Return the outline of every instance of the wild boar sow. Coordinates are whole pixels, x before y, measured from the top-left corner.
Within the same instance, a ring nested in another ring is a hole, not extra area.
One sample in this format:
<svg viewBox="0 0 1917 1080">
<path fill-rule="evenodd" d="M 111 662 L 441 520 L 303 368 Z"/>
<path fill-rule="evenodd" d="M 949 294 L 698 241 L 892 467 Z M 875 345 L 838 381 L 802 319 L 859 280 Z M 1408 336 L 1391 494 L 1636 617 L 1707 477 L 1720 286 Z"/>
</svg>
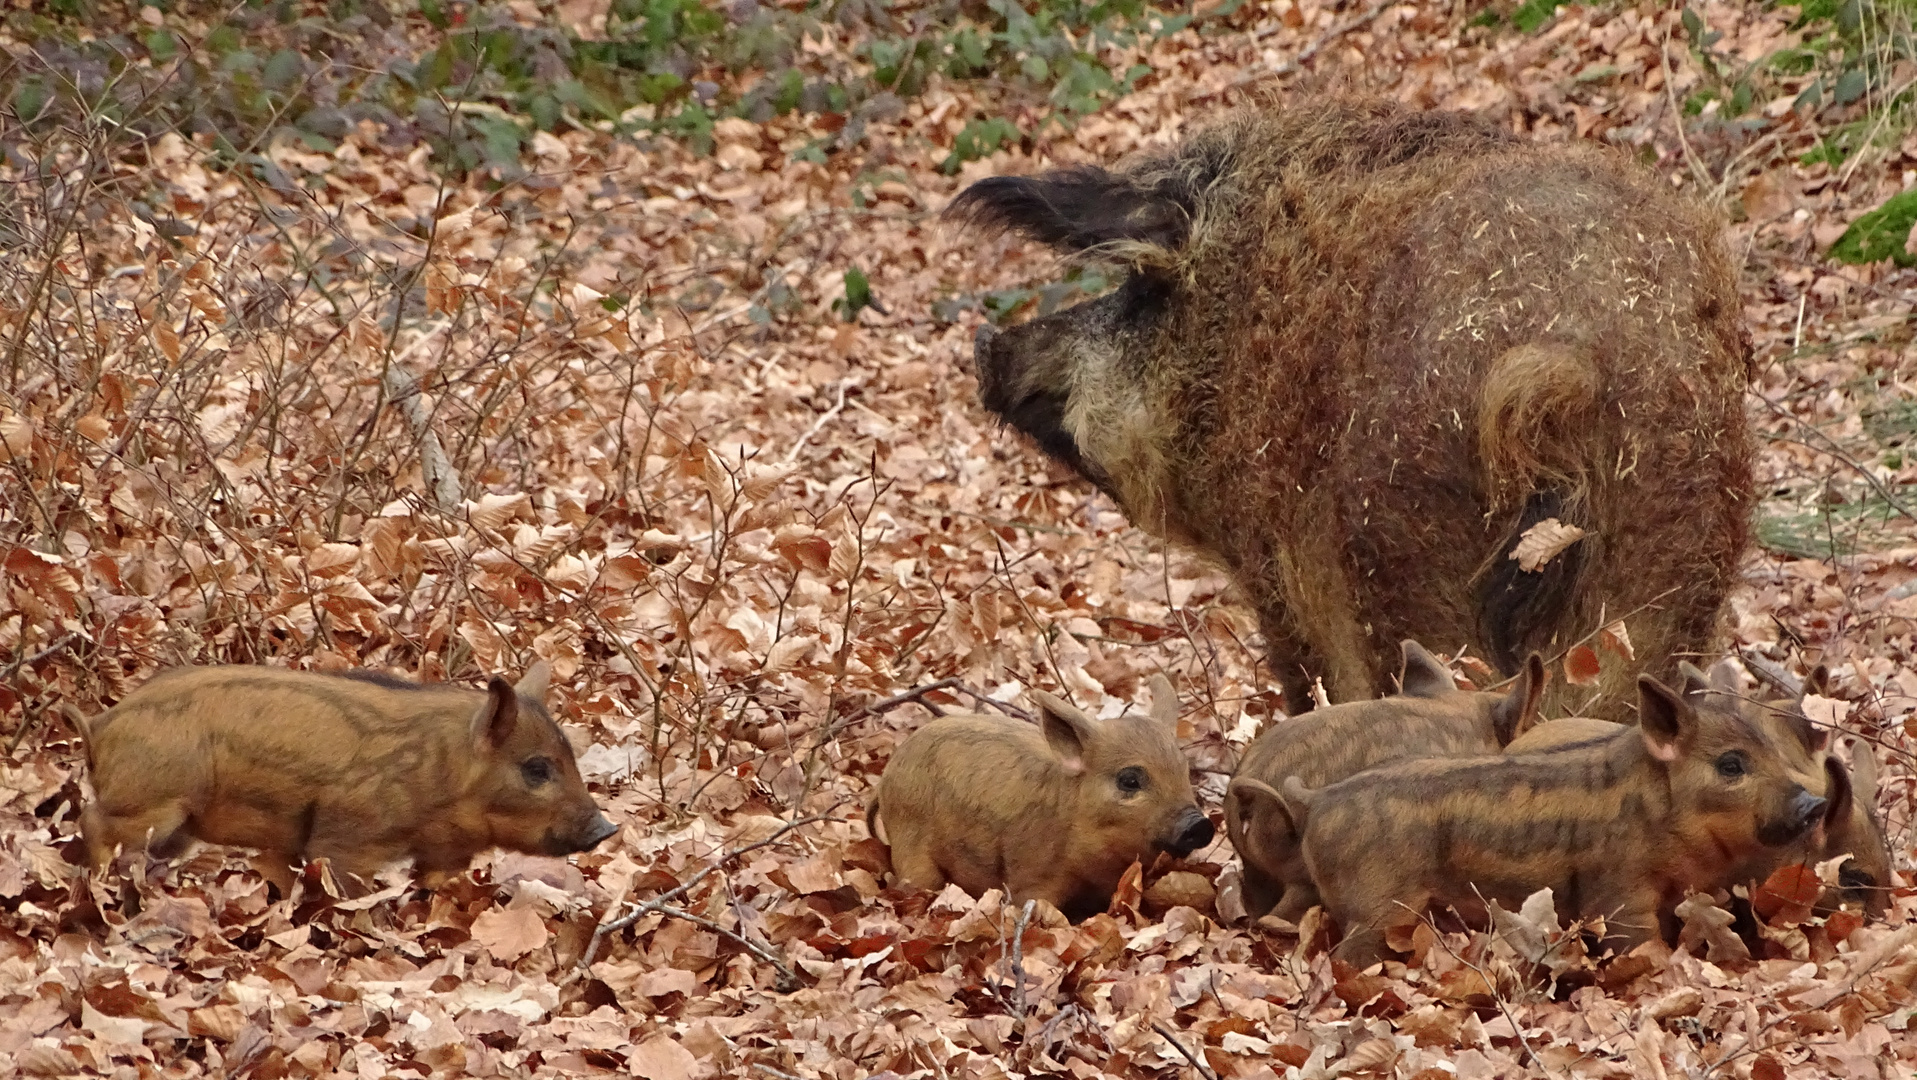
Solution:
<svg viewBox="0 0 1917 1080">
<path fill-rule="evenodd" d="M 1291 712 L 1309 709 L 1308 685 L 1321 675 L 1334 701 L 1366 700 L 1386 691 L 1399 639 L 1466 643 L 1510 675 L 1531 651 L 1550 653 L 1626 614 L 1640 657 L 1671 657 L 1706 649 L 1747 538 L 1752 453 L 1741 401 L 1750 362 L 1733 272 L 1713 221 L 1621 155 L 1593 145 L 1535 145 L 1466 114 L 1412 111 L 1393 104 L 1308 101 L 1291 110 L 1247 110 L 1117 172 L 1089 166 L 972 184 L 948 212 L 978 226 L 1011 229 L 1076 257 L 1122 264 L 1126 277 L 1109 295 L 1007 330 L 980 329 L 974 350 L 983 405 L 1112 496 L 1138 526 L 1220 557 L 1254 607 Z M 1585 533 L 1547 561 L 1512 559 L 1521 536 L 1549 518 Z M 1636 669 L 1607 670 L 1597 716 L 1627 719 Z M 1560 713 L 1586 704 L 1558 689 L 1546 707 Z"/>
<path fill-rule="evenodd" d="M 952 882 L 975 896 L 1000 887 L 1014 900 L 1044 899 L 1075 920 L 1104 909 L 1127 866 L 1162 851 L 1184 856 L 1212 841 L 1214 828 L 1197 807 L 1186 760 L 1174 739 L 1178 708 L 1170 683 L 1155 677 L 1151 716 L 1131 714 L 1100 722 L 1051 695 L 1034 693 L 1042 712 L 1039 726 L 997 716 L 955 715 L 937 718 L 907 737 L 888 764 L 865 816 L 875 838 L 882 822 L 894 872 L 903 884 L 934 891 Z"/>
<path fill-rule="evenodd" d="M 1319 901 L 1289 819 L 1282 811 L 1272 812 L 1280 797 L 1275 789 L 1292 775 L 1311 787 L 1333 783 L 1385 762 L 1409 758 L 1492 755 L 1536 720 L 1536 708 L 1546 677 L 1541 658 L 1533 654 L 1509 693 L 1460 691 L 1446 668 L 1414 640 L 1405 640 L 1399 693 L 1382 699 L 1331 705 L 1276 724 L 1261 733 L 1244 753 L 1226 795 L 1225 816 L 1227 834 L 1242 859 L 1245 909 L 1254 917 L 1268 913 L 1293 922 Z"/>
<path fill-rule="evenodd" d="M 1610 941 L 1621 952 L 1670 927 L 1673 909 L 1686 893 L 1729 887 L 1747 861 L 1795 843 L 1823 825 L 1829 805 L 1822 795 L 1834 775 L 1797 734 L 1751 722 L 1717 695 L 1699 670 L 1685 663 L 1682 693 L 1642 675 L 1639 726 L 1597 741 L 1539 754 L 1407 762 L 1378 768 L 1313 792 L 1294 778 L 1286 780 L 1283 805 L 1304 836 L 1305 861 L 1329 911 L 1345 930 L 1335 955 L 1362 966 L 1383 955 L 1386 928 L 1414 920 L 1427 909 L 1450 908 L 1481 922 L 1486 899 L 1513 911 L 1538 888 L 1550 887 L 1563 917 L 1603 917 Z"/>
<path fill-rule="evenodd" d="M 590 849 L 617 831 L 600 813 L 579 775 L 572 748 L 544 705 L 549 670 L 542 661 L 515 687 L 495 675 L 484 692 L 456 686 L 416 684 L 375 672 L 320 674 L 250 666 L 183 668 L 162 673 L 84 727 L 95 799 L 81 814 L 90 860 L 103 868 L 121 846 L 172 855 L 192 840 L 257 848 L 293 863 L 326 856 L 338 869 L 367 878 L 386 864 L 410 856 L 430 887 L 465 869 L 476 853 L 495 846 L 522 852 L 558 855 Z"/>
</svg>

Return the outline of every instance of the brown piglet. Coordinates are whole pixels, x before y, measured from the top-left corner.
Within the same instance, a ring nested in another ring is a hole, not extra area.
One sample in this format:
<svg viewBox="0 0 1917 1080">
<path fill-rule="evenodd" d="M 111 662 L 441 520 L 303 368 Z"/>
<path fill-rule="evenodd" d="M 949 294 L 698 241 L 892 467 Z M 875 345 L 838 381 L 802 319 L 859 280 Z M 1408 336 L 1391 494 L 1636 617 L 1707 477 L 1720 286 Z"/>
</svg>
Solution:
<svg viewBox="0 0 1917 1080">
<path fill-rule="evenodd" d="M 161 673 L 105 713 L 81 724 L 95 796 L 81 817 L 90 862 L 103 869 L 122 846 L 169 857 L 191 841 L 253 847 L 287 863 L 268 872 L 285 889 L 304 860 L 326 857 L 339 870 L 368 879 L 383 866 L 410 855 L 429 888 L 466 869 L 474 855 L 491 847 L 553 856 L 588 850 L 615 833 L 585 788 L 570 744 L 544 705 L 550 668 L 541 661 L 515 687 L 496 675 L 483 691 L 443 684 L 420 684 L 372 671 L 326 674 L 241 665 L 175 669 Z"/>
<path fill-rule="evenodd" d="M 998 716 L 950 715 L 934 719 L 905 740 L 890 760 L 865 815 L 875 838 L 882 819 L 895 874 L 902 884 L 933 891 L 953 882 L 975 896 L 1000 887 L 1014 900 L 1043 899 L 1076 920 L 1103 910 L 1129 864 L 1164 850 L 1181 857 L 1209 843 L 1215 830 L 1197 806 L 1186 760 L 1174 738 L 1178 711 L 1171 684 L 1161 676 L 1152 680 L 1153 702 L 1150 716 L 1129 714 L 1101 722 L 1049 694 L 1033 692 L 1042 712 L 1038 726 Z"/>
<path fill-rule="evenodd" d="M 1828 784 L 1817 792 L 1828 799 L 1823 827 L 1784 849 L 1764 851 L 1733 871 L 1733 884 L 1762 885 L 1778 868 L 1807 865 L 1846 855 L 1851 858 L 1838 868 L 1838 884 L 1823 891 L 1816 909 L 1827 913 L 1849 904 L 1876 918 L 1887 912 L 1892 867 L 1886 834 L 1875 813 L 1877 790 L 1875 762 L 1868 744 L 1857 740 L 1852 746 L 1853 764 L 1848 772 L 1828 753 L 1828 734 L 1814 730 L 1797 700 L 1755 700 L 1744 697 L 1735 672 L 1721 662 L 1709 674 L 1712 689 L 1752 724 L 1778 728 L 1780 738 L 1797 738 L 1826 763 Z M 1506 754 L 1534 754 L 1578 747 L 1618 736 L 1626 726 L 1589 717 L 1568 717 L 1536 725 L 1506 746 Z M 1813 672 L 1812 690 L 1822 694 L 1823 680 Z"/>
<path fill-rule="evenodd" d="M 1611 942 L 1621 953 L 1659 933 L 1675 933 L 1674 907 L 1688 892 L 1727 888 L 1740 862 L 1796 842 L 1823 822 L 1828 802 L 1814 792 L 1828 785 L 1826 770 L 1798 739 L 1749 722 L 1713 690 L 1701 671 L 1683 663 L 1684 689 L 1675 692 L 1649 676 L 1640 676 L 1640 724 L 1607 740 L 1545 754 L 1412 761 L 1378 768 L 1314 792 L 1292 777 L 1284 785 L 1285 808 L 1302 830 L 1306 865 L 1345 936 L 1333 955 L 1362 967 L 1384 956 L 1387 928 L 1417 921 L 1428 909 L 1453 908 L 1470 921 L 1483 923 L 1488 900 L 1514 911 L 1537 889 L 1551 888 L 1561 915 L 1602 919 Z"/>
<path fill-rule="evenodd" d="M 1324 786 L 1385 762 L 1410 758 L 1492 755 L 1533 722 L 1546 679 L 1541 657 L 1531 654 L 1509 693 L 1461 691 L 1446 668 L 1415 640 L 1401 642 L 1400 693 L 1380 699 L 1322 707 L 1267 728 L 1247 750 L 1228 789 L 1224 805 L 1227 835 L 1243 861 L 1243 896 L 1247 912 L 1255 917 L 1268 913 L 1293 922 L 1319 901 L 1287 815 L 1282 811 L 1277 786 L 1294 774 L 1309 786 Z"/>
</svg>

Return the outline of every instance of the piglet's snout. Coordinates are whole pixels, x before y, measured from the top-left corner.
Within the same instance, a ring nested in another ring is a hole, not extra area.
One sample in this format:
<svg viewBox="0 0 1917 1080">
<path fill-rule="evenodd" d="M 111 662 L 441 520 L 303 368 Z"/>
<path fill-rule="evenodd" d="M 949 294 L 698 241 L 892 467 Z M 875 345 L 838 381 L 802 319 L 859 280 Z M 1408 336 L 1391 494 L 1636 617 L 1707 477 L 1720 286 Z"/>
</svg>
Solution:
<svg viewBox="0 0 1917 1080">
<path fill-rule="evenodd" d="M 1782 819 L 1767 824 L 1759 830 L 1758 839 L 1768 846 L 1780 846 L 1791 842 L 1804 834 L 1820 822 L 1827 805 L 1826 799 L 1799 788 Z"/>
<path fill-rule="evenodd" d="M 1173 841 L 1166 847 L 1173 854 L 1181 858 L 1210 843 L 1215 835 L 1211 821 L 1195 808 L 1187 808 L 1176 821 Z"/>
</svg>

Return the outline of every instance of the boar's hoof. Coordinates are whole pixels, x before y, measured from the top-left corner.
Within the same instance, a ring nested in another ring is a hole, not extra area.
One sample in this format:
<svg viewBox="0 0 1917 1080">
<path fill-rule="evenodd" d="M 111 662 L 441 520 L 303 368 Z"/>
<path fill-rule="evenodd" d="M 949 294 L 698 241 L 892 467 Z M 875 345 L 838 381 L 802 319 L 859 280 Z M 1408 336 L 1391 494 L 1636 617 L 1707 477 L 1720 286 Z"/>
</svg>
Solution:
<svg viewBox="0 0 1917 1080">
<path fill-rule="evenodd" d="M 1760 842 L 1768 846 L 1782 846 L 1796 840 L 1816 825 L 1822 818 L 1826 804 L 1826 799 L 1801 789 L 1791 803 L 1784 817 L 1764 824 L 1758 831 L 1757 837 Z"/>
<path fill-rule="evenodd" d="M 1189 809 L 1178 819 L 1175 839 L 1166 847 L 1172 854 L 1181 858 L 1210 843 L 1214 836 L 1214 828 L 1209 819 L 1195 809 Z"/>
</svg>

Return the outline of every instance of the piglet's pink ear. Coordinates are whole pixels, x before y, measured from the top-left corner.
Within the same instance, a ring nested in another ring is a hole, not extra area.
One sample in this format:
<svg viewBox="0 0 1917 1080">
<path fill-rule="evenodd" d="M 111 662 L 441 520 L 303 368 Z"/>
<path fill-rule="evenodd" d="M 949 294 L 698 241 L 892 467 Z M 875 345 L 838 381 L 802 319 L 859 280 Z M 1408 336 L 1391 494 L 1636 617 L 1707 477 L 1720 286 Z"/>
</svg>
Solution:
<svg viewBox="0 0 1917 1080">
<path fill-rule="evenodd" d="M 1097 722 L 1085 713 L 1059 698 L 1041 691 L 1034 691 L 1032 696 L 1041 707 L 1040 726 L 1051 752 L 1068 774 L 1076 776 L 1085 773 L 1089 748 L 1097 733 Z"/>
<path fill-rule="evenodd" d="M 519 705 L 516 689 L 501 677 L 494 675 L 487 685 L 487 700 L 473 716 L 471 734 L 475 746 L 483 751 L 496 749 L 506 744 L 515 730 Z"/>
<path fill-rule="evenodd" d="M 1639 724 L 1647 751 L 1656 759 L 1667 763 L 1676 761 L 1694 732 L 1696 721 L 1695 711 L 1684 697 L 1649 675 L 1640 675 L 1638 682 L 1640 695 Z"/>
</svg>

